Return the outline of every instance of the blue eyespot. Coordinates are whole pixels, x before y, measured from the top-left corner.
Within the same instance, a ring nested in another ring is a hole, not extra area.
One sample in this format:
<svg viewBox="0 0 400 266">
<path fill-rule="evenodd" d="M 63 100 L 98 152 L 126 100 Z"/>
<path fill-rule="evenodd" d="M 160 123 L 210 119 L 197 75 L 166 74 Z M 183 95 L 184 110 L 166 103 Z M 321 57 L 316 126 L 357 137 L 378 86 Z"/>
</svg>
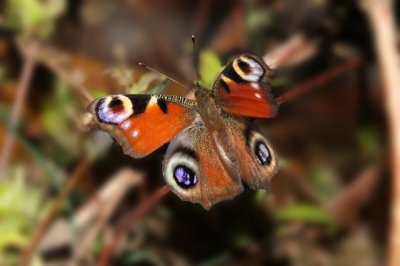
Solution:
<svg viewBox="0 0 400 266">
<path fill-rule="evenodd" d="M 266 145 L 262 142 L 257 142 L 255 146 L 255 154 L 260 164 L 263 165 L 270 164 L 271 160 L 270 152 L 269 151 Z"/>
<path fill-rule="evenodd" d="M 193 171 L 187 167 L 182 165 L 179 165 L 175 167 L 174 172 L 174 178 L 178 185 L 183 188 L 188 188 L 192 187 L 196 184 L 198 180 L 196 175 L 194 171 Z"/>
</svg>

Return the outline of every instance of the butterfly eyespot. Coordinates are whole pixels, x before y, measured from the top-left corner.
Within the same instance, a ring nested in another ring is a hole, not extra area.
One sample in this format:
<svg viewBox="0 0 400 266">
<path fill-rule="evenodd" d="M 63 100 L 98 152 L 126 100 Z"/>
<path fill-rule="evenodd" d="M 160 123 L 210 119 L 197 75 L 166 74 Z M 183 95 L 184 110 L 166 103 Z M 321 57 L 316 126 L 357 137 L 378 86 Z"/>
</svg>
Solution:
<svg viewBox="0 0 400 266">
<path fill-rule="evenodd" d="M 256 143 L 254 148 L 255 148 L 254 152 L 258 160 L 261 165 L 265 165 L 270 164 L 271 160 L 271 158 L 269 150 L 267 147 L 267 145 L 260 141 Z"/>
<path fill-rule="evenodd" d="M 243 80 L 252 82 L 256 82 L 261 80 L 265 72 L 262 66 L 255 60 L 250 57 L 244 56 L 242 56 L 239 58 L 233 61 L 233 67 L 235 71 Z"/>
<path fill-rule="evenodd" d="M 111 108 L 112 109 L 116 108 L 120 108 L 122 107 L 123 109 L 123 103 L 119 97 L 113 97 L 111 101 L 110 101 L 108 105 L 110 109 Z"/>
<path fill-rule="evenodd" d="M 246 74 L 247 74 L 251 73 L 251 69 L 249 64 L 239 59 L 238 61 L 238 65 L 241 70 Z"/>
<path fill-rule="evenodd" d="M 174 178 L 176 182 L 180 187 L 185 188 L 189 188 L 195 186 L 197 183 L 197 177 L 194 171 L 193 171 L 189 168 L 183 165 L 179 165 L 175 167 L 174 172 Z"/>
<path fill-rule="evenodd" d="M 244 137 L 245 135 L 246 142 L 252 153 L 254 154 L 255 158 L 259 164 L 264 165 L 270 165 L 273 159 L 273 156 L 269 147 L 270 146 L 263 136 L 256 131 L 253 130 L 249 128 L 246 128 L 244 132 Z"/>
<path fill-rule="evenodd" d="M 164 168 L 164 177 L 166 181 L 173 189 L 181 191 L 187 190 L 195 186 L 198 182 L 199 171 L 198 166 L 198 159 L 196 155 L 191 149 L 181 148 L 175 151 Z"/>
<path fill-rule="evenodd" d="M 110 96 L 100 99 L 97 104 L 96 111 L 97 117 L 99 121 L 106 123 L 114 124 L 118 124 L 122 122 L 133 114 L 133 108 L 132 103 L 128 97 L 120 95 L 116 95 L 114 96 Z"/>
</svg>

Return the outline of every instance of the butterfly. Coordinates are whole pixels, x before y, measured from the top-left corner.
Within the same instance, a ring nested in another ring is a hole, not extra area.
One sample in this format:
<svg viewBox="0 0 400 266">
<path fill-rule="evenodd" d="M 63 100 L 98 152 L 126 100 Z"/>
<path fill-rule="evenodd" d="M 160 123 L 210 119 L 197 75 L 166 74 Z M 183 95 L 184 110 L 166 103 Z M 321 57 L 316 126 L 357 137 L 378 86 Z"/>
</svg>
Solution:
<svg viewBox="0 0 400 266">
<path fill-rule="evenodd" d="M 201 204 L 206 210 L 218 202 L 231 199 L 243 191 L 245 184 L 252 189 L 269 188 L 271 180 L 278 170 L 278 160 L 276 152 L 270 142 L 252 125 L 250 118 L 272 118 L 278 113 L 278 106 L 270 90 L 268 83 L 272 71 L 259 57 L 249 54 L 244 54 L 229 62 L 220 73 L 210 90 L 195 83 L 195 100 L 172 95 L 133 94 L 129 95 L 111 95 L 94 100 L 88 107 L 88 111 L 92 114 L 97 125 L 108 133 L 122 146 L 124 153 L 134 158 L 142 158 L 153 152 L 165 143 L 170 142 L 163 161 L 163 174 L 165 181 L 174 193 L 183 200 Z"/>
</svg>

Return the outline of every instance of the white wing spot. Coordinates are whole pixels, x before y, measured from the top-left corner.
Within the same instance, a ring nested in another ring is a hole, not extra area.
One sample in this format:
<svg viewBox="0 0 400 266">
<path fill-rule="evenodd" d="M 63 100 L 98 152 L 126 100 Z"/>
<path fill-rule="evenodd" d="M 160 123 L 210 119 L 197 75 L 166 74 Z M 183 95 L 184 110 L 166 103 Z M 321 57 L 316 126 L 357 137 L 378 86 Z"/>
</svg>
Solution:
<svg viewBox="0 0 400 266">
<path fill-rule="evenodd" d="M 251 85 L 251 87 L 255 88 L 253 89 L 258 89 L 259 91 L 260 87 L 258 83 L 253 82 L 249 85 Z"/>
<path fill-rule="evenodd" d="M 128 120 L 124 122 L 123 123 L 121 126 L 122 129 L 124 130 L 128 130 L 131 126 L 131 122 L 132 121 Z"/>
<path fill-rule="evenodd" d="M 156 104 L 157 104 L 157 100 L 159 100 L 154 96 L 152 96 L 148 104 L 148 106 L 152 106 Z"/>
</svg>

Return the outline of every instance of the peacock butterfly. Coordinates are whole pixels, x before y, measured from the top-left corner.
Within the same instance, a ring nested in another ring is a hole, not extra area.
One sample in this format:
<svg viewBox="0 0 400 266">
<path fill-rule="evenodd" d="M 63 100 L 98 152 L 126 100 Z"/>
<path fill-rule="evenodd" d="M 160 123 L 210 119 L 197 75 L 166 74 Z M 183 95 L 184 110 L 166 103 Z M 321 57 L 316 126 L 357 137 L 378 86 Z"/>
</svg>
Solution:
<svg viewBox="0 0 400 266">
<path fill-rule="evenodd" d="M 201 204 L 206 209 L 221 201 L 231 199 L 243 191 L 243 182 L 252 189 L 269 188 L 270 182 L 278 170 L 277 154 L 269 141 L 259 133 L 251 123 L 249 118 L 270 118 L 277 114 L 278 106 L 271 93 L 268 81 L 272 70 L 257 56 L 245 54 L 228 63 L 216 79 L 211 91 L 195 83 L 195 100 L 177 96 L 141 94 L 107 96 L 94 100 L 87 108 L 100 128 L 110 133 L 123 148 L 124 153 L 134 158 L 141 158 L 151 153 L 167 142 L 170 141 L 163 163 L 163 176 L 170 189 L 183 200 Z"/>
</svg>

